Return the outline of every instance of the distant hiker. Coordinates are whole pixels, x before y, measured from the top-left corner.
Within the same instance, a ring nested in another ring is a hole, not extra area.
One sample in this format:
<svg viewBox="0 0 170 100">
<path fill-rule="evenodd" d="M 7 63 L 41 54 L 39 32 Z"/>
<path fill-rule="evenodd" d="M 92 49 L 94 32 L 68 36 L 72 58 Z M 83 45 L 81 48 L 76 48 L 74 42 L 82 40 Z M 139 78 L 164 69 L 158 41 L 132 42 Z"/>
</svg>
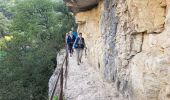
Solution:
<svg viewBox="0 0 170 100">
<path fill-rule="evenodd" d="M 67 39 L 69 35 L 70 34 L 66 33 L 65 38 L 65 42 L 66 52 L 68 52 L 69 48 L 67 41 Z"/>
<path fill-rule="evenodd" d="M 67 39 L 69 35 L 70 34 L 66 33 L 65 40 L 66 44 L 67 43 Z"/>
<path fill-rule="evenodd" d="M 74 42 L 75 41 L 77 37 L 75 32 L 71 31 L 69 33 L 70 38 L 71 36 L 72 38 L 73 44 Z"/>
<path fill-rule="evenodd" d="M 76 39 L 78 36 L 78 35 L 76 31 L 75 32 L 75 28 L 72 27 L 71 29 L 72 33 L 75 37 Z"/>
<path fill-rule="evenodd" d="M 76 31 L 73 31 L 72 33 L 76 39 L 78 36 Z"/>
<path fill-rule="evenodd" d="M 72 33 L 72 31 L 70 31 L 68 36 L 66 40 L 67 46 L 68 44 L 68 49 L 70 54 L 70 58 L 72 56 L 73 52 L 73 46 L 75 39 L 76 39 Z"/>
<path fill-rule="evenodd" d="M 86 46 L 85 45 L 85 41 L 83 37 L 82 38 L 82 33 L 79 33 L 79 34 L 74 43 L 74 46 L 72 46 L 76 49 L 77 63 L 79 66 L 80 64 L 82 61 L 81 61 L 83 53 L 83 51 Z"/>
</svg>

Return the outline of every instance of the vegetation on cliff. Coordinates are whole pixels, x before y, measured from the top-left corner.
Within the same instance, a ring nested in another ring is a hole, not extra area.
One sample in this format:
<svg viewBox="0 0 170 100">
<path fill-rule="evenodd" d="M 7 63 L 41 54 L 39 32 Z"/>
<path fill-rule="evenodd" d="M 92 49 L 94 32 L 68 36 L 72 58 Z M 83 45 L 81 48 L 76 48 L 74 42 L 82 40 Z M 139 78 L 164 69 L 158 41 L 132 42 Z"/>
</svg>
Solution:
<svg viewBox="0 0 170 100">
<path fill-rule="evenodd" d="M 56 52 L 60 50 L 64 45 L 64 34 L 70 30 L 74 25 L 75 27 L 74 18 L 67 8 L 60 2 L 56 2 L 49 0 L 17 0 L 17 2 L 14 0 L 7 0 L 12 3 L 5 3 L 9 5 L 0 5 L 1 9 L 8 8 L 7 10 L 11 15 L 10 17 L 6 16 L 4 12 L 1 12 L 0 17 L 0 30 L 2 29 L 1 33 L 0 46 L 0 84 L 0 100 L 47 100 L 48 94 L 48 81 L 53 71 L 53 62 L 50 60 L 56 56 Z M 7 34 L 10 39 L 4 39 Z M 2 14 L 2 19 L 1 17 Z"/>
</svg>

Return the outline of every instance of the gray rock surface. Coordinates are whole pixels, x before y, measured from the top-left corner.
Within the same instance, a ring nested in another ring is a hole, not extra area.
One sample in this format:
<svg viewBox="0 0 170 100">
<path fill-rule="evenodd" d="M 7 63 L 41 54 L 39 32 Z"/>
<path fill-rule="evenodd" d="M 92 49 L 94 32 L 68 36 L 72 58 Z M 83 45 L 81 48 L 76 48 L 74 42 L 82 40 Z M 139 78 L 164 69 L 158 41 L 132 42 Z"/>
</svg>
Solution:
<svg viewBox="0 0 170 100">
<path fill-rule="evenodd" d="M 69 75 L 67 82 L 67 87 L 65 90 L 65 96 L 66 100 L 122 100 L 118 93 L 116 91 L 113 84 L 107 82 L 103 80 L 99 72 L 98 72 L 92 67 L 87 63 L 87 59 L 84 58 L 82 61 L 84 62 L 82 64 L 78 66 L 76 62 L 76 58 L 74 57 L 70 57 L 69 62 L 69 70 L 68 77 Z"/>
</svg>

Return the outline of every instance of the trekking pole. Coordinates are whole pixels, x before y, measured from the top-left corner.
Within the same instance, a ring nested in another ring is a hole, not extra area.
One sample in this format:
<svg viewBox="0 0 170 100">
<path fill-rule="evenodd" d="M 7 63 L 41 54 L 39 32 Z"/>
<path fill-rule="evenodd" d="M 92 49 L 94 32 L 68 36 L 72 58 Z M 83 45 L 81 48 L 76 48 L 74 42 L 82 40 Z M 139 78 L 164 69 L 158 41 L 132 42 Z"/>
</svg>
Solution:
<svg viewBox="0 0 170 100">
<path fill-rule="evenodd" d="M 85 58 L 87 58 L 87 48 L 85 48 Z"/>
</svg>

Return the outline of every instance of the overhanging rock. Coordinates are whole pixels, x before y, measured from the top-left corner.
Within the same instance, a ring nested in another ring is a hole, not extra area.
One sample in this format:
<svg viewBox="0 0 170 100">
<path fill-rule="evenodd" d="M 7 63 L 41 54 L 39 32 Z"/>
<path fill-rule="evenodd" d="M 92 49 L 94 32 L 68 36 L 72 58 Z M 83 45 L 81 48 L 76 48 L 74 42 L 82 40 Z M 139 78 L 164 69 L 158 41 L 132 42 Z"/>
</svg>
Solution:
<svg viewBox="0 0 170 100">
<path fill-rule="evenodd" d="M 67 6 L 75 13 L 89 10 L 97 6 L 99 1 L 100 0 L 62 0 L 65 2 L 66 6 Z"/>
</svg>

